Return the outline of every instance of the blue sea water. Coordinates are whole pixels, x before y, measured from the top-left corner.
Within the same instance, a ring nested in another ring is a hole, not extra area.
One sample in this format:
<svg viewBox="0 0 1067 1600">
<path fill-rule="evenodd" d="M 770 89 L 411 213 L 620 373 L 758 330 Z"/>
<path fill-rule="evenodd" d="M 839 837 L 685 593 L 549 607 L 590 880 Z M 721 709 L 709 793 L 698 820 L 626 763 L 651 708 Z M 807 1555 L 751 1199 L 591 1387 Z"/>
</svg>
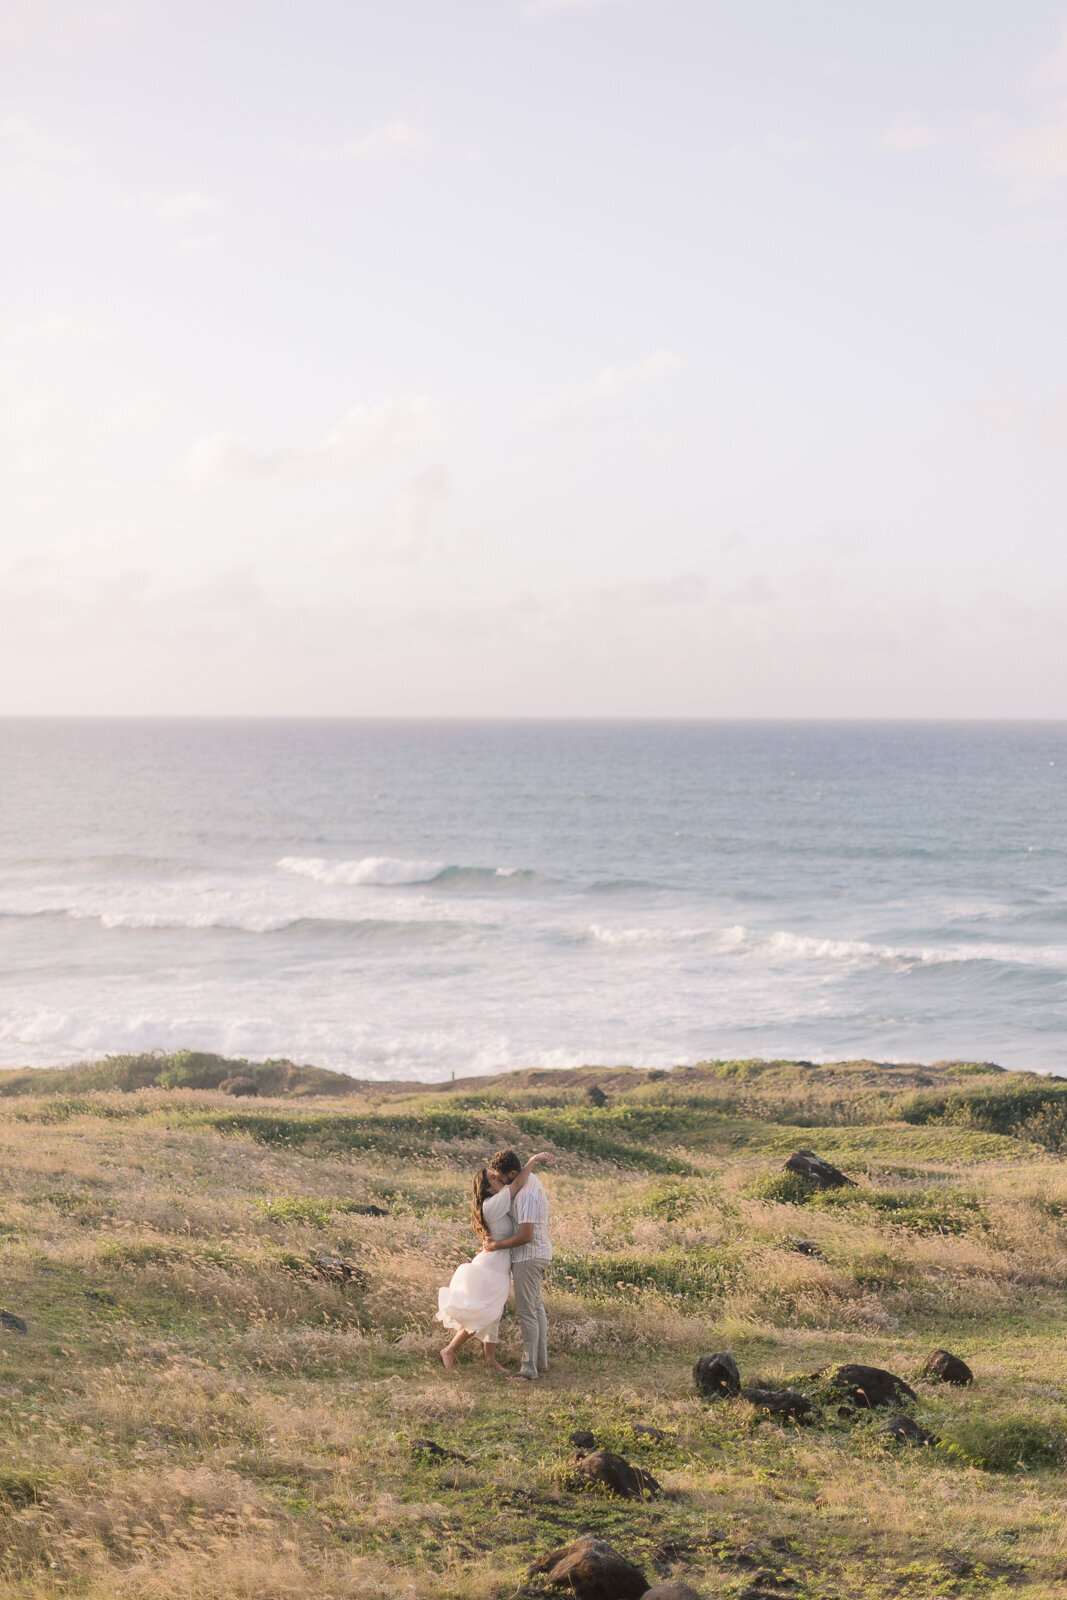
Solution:
<svg viewBox="0 0 1067 1600">
<path fill-rule="evenodd" d="M 1067 1067 L 1067 724 L 497 723 L 9 720 L 0 722 L 0 1066 L 46 1066 L 136 1049 L 200 1048 L 256 1058 L 280 1055 L 368 1077 L 438 1079 L 517 1067 L 628 1063 L 653 1067 L 737 1055 L 930 1061 L 949 1056 L 1059 1072 Z"/>
</svg>

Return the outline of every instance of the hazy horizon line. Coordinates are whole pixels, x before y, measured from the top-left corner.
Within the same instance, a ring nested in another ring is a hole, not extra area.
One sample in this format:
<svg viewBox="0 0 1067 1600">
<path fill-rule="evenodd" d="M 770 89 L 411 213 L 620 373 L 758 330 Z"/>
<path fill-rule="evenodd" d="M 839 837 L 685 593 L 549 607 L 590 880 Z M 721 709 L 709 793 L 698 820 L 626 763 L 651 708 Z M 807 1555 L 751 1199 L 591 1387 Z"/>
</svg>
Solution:
<svg viewBox="0 0 1067 1600">
<path fill-rule="evenodd" d="M 1067 727 L 1067 717 L 890 716 L 665 716 L 516 714 L 512 715 L 387 713 L 332 714 L 217 713 L 0 712 L 0 724 L 39 722 L 177 723 L 352 724 L 361 723 L 418 725 L 441 724 L 594 726 L 599 725 L 654 726 L 766 725 L 771 726 L 1034 726 Z"/>
</svg>

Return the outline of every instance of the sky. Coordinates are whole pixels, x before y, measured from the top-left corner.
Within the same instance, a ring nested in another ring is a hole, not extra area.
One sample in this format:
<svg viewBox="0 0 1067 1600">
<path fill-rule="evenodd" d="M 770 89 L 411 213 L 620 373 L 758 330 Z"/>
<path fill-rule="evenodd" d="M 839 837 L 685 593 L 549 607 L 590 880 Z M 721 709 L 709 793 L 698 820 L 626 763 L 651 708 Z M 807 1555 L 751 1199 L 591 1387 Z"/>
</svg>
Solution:
<svg viewBox="0 0 1067 1600">
<path fill-rule="evenodd" d="M 901 0 L 884 7 L 832 0 L 32 0 L 0 0 L 0 714 L 131 715 L 1045 718 L 1067 716 L 1067 3 Z"/>
</svg>

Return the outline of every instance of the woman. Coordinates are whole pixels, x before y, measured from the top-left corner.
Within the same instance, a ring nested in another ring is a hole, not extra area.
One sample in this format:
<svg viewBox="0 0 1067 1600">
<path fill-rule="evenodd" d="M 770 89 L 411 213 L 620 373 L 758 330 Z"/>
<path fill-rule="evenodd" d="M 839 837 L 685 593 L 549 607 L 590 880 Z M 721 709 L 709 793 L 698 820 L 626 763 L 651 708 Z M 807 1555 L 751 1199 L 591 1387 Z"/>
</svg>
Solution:
<svg viewBox="0 0 1067 1600">
<path fill-rule="evenodd" d="M 439 1353 L 446 1370 L 452 1369 L 457 1349 L 473 1335 L 482 1341 L 486 1369 L 505 1372 L 496 1358 L 500 1317 L 507 1300 L 510 1284 L 510 1241 L 516 1239 L 509 1215 L 512 1198 L 520 1191 L 538 1163 L 552 1161 L 550 1152 L 537 1152 L 508 1184 L 496 1173 L 484 1167 L 473 1178 L 472 1224 L 484 1241 L 499 1242 L 494 1250 L 483 1249 L 471 1262 L 459 1265 L 448 1286 L 439 1289 L 439 1304 L 436 1319 L 457 1332 L 449 1344 Z"/>
</svg>

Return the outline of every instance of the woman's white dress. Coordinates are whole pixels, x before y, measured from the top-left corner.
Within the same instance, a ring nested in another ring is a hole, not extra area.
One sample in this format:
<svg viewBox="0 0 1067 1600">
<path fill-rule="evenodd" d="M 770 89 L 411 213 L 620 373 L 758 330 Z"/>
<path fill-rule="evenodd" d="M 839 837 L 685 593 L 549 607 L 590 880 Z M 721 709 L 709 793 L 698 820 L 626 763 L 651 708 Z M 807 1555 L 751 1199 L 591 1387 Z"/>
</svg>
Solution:
<svg viewBox="0 0 1067 1600">
<path fill-rule="evenodd" d="M 439 1289 L 439 1301 L 436 1319 L 452 1330 L 465 1330 L 487 1343 L 497 1343 L 499 1321 L 508 1296 L 510 1284 L 510 1250 L 483 1251 L 457 1268 L 448 1286 Z M 512 1197 L 506 1187 L 483 1202 L 483 1217 L 492 1239 L 507 1238 L 514 1230 L 508 1214 Z"/>
</svg>

